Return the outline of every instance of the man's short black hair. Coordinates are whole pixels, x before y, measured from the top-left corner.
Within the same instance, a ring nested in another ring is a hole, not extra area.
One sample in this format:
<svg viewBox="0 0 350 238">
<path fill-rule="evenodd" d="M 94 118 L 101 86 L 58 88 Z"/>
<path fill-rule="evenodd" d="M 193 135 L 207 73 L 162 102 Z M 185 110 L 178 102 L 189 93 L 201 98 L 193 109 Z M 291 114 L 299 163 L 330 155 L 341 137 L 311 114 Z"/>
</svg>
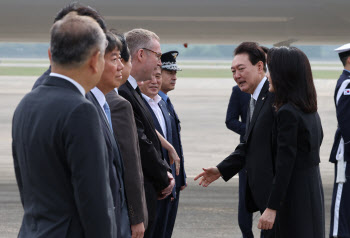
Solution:
<svg viewBox="0 0 350 238">
<path fill-rule="evenodd" d="M 266 55 L 268 53 L 269 49 L 268 47 L 264 46 L 260 46 Z"/>
<path fill-rule="evenodd" d="M 112 30 L 106 32 L 106 37 L 108 44 L 105 51 L 105 54 L 110 52 L 117 48 L 121 52 L 122 44 L 117 36 Z"/>
<path fill-rule="evenodd" d="M 263 65 L 263 69 L 266 73 L 266 59 L 265 54 L 263 50 L 259 45 L 258 43 L 254 42 L 243 42 L 235 49 L 234 54 L 235 56 L 241 54 L 248 54 L 250 62 L 253 64 L 251 65 L 255 65 L 260 61 L 262 61 Z"/>
<path fill-rule="evenodd" d="M 74 3 L 71 3 L 62 8 L 57 14 L 54 20 L 54 23 L 62 19 L 69 13 L 74 11 L 77 12 L 77 15 L 84 16 L 88 16 L 94 19 L 99 24 L 101 28 L 106 34 L 107 30 L 106 24 L 102 16 L 93 8 L 89 6 L 86 6 L 76 2 L 72 2 Z"/>
<path fill-rule="evenodd" d="M 350 51 L 346 51 L 346 52 L 339 53 L 339 57 L 344 67 L 346 66 L 346 63 L 349 56 L 350 58 Z"/>
<path fill-rule="evenodd" d="M 122 34 L 117 34 L 118 37 L 122 44 L 122 48 L 120 50 L 121 58 L 126 62 L 128 62 L 130 59 L 130 52 L 128 46 L 126 42 L 125 36 Z"/>
</svg>

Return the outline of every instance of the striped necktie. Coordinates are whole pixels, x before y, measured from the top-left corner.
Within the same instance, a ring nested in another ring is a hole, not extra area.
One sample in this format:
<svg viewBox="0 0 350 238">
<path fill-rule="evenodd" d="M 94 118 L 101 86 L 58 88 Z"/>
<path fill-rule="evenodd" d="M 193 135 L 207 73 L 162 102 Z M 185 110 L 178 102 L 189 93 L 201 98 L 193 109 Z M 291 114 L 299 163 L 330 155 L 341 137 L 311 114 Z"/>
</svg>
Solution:
<svg viewBox="0 0 350 238">
<path fill-rule="evenodd" d="M 103 106 L 105 112 L 107 116 L 108 121 L 111 129 L 113 132 L 113 129 L 111 119 L 111 114 L 109 106 L 106 101 L 105 104 Z"/>
<path fill-rule="evenodd" d="M 251 97 L 249 105 L 250 115 L 250 122 L 251 122 L 255 106 L 256 101 L 255 100 L 253 97 Z"/>
</svg>

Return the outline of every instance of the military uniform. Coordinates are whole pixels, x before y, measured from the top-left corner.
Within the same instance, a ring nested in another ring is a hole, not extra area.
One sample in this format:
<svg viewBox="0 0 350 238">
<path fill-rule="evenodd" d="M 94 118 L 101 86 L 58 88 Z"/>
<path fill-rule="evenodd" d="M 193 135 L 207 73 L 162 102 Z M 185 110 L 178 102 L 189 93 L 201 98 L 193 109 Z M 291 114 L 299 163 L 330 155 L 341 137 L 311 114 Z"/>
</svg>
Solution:
<svg viewBox="0 0 350 238">
<path fill-rule="evenodd" d="M 333 191 L 331 210 L 331 218 L 330 237 L 350 238 L 350 182 L 350 166 L 346 164 L 350 159 L 350 71 L 344 69 L 344 70 L 337 82 L 334 97 L 336 108 L 336 114 L 338 123 L 338 127 L 335 135 L 334 142 L 329 161 L 335 164 L 335 181 Z M 350 44 L 348 44 L 350 51 Z M 343 46 L 336 50 L 342 48 Z"/>
</svg>

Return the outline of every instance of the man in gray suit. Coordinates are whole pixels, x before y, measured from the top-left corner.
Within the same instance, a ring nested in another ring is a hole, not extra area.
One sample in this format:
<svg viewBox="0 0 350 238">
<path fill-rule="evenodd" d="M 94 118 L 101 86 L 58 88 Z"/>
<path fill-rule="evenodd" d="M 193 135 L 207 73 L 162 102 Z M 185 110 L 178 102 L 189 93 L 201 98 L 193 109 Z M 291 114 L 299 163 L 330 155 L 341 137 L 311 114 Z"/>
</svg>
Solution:
<svg viewBox="0 0 350 238">
<path fill-rule="evenodd" d="M 24 214 L 19 237 L 116 237 L 116 230 L 112 196 L 109 184 L 108 165 L 105 146 L 96 108 L 83 96 L 96 85 L 102 74 L 104 63 L 103 59 L 106 40 L 104 33 L 97 23 L 91 18 L 70 13 L 61 20 L 57 21 L 51 29 L 51 38 L 49 55 L 52 68 L 52 73 L 45 83 L 25 96 L 15 110 L 12 129 L 14 166 L 22 204 L 24 209 Z"/>
</svg>

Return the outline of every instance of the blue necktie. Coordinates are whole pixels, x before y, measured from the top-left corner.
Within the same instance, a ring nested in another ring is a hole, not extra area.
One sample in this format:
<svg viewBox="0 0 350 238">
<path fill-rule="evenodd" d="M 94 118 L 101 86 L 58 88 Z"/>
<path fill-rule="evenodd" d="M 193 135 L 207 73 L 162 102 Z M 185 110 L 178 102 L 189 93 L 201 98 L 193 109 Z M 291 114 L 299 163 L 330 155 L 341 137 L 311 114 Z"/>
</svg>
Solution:
<svg viewBox="0 0 350 238">
<path fill-rule="evenodd" d="M 113 132 L 113 129 L 111 119 L 111 115 L 109 106 L 106 101 L 105 104 L 103 106 L 105 112 L 107 116 L 108 121 L 111 129 Z"/>
</svg>

